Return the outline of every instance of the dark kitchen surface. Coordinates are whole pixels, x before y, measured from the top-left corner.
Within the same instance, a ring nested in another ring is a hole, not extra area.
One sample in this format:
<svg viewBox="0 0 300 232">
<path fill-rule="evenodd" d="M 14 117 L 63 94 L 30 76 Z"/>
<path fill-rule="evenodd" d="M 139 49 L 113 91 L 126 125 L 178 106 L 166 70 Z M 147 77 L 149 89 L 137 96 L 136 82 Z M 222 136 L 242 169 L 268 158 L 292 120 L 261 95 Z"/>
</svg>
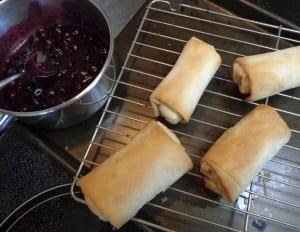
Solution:
<svg viewBox="0 0 300 232">
<path fill-rule="evenodd" d="M 77 167 L 78 163 L 75 159 L 68 157 L 68 154 L 77 156 L 85 151 L 88 141 L 92 134 L 101 113 L 100 111 L 87 121 L 75 127 L 56 131 L 30 130 L 16 122 L 0 140 L 0 194 L 1 198 L 0 209 L 0 222 L 15 208 L 23 202 L 38 193 L 53 186 L 71 182 L 73 174 L 72 173 Z M 250 0 L 254 3 L 291 21 L 300 26 L 300 2 L 297 0 L 275 1 L 267 0 Z M 119 60 L 123 60 L 122 55 L 126 54 L 127 46 L 124 47 L 124 40 L 130 41 L 135 32 L 125 34 L 122 32 L 116 40 L 116 46 L 119 53 Z M 69 162 L 65 165 L 61 165 L 65 160 Z M 40 139 L 35 138 L 36 134 Z M 138 21 L 132 23 L 136 25 Z M 142 12 L 138 15 L 143 15 Z"/>
<path fill-rule="evenodd" d="M 284 18 L 287 19 L 292 22 L 299 26 L 300 26 L 300 5 L 299 0 L 288 0 L 284 1 L 264 0 L 250 0 L 249 2 L 253 3 L 261 7 L 266 10 L 267 10 Z"/>
<path fill-rule="evenodd" d="M 19 205 L 32 196 L 55 185 L 71 182 L 73 176 L 69 173 L 57 163 L 53 162 L 45 152 L 38 148 L 36 144 L 28 137 L 28 131 L 23 127 L 16 123 L 3 137 L 0 142 L 1 151 L 0 152 L 0 194 L 1 198 L 0 205 L 0 222 L 12 211 Z"/>
<path fill-rule="evenodd" d="M 294 28 L 299 30 L 300 26 L 300 4 L 298 0 L 275 1 L 273 0 L 232 0 L 228 1 L 220 0 L 210 0 L 213 2 L 220 6 L 221 6 L 240 16 L 250 19 L 257 20 L 263 22 L 272 24 L 281 25 L 288 27 Z M 280 23 L 277 22 L 280 21 Z"/>
</svg>

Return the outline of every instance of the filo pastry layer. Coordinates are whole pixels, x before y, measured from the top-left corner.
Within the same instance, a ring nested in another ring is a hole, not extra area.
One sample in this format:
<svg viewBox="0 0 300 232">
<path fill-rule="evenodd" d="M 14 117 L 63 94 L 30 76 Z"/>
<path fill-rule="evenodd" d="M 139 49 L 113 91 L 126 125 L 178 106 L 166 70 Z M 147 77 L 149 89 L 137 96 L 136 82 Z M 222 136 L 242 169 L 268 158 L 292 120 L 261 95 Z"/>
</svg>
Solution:
<svg viewBox="0 0 300 232">
<path fill-rule="evenodd" d="M 272 107 L 265 105 L 259 105 L 238 122 L 236 125 L 226 130 L 223 134 L 212 146 L 204 156 L 201 161 L 201 171 L 204 175 L 205 186 L 209 189 L 225 198 L 229 202 L 234 202 L 240 193 L 245 190 L 252 180 L 272 157 L 280 150 L 283 145 L 287 143 L 291 135 L 291 131 L 285 122 L 280 116 Z"/>
<path fill-rule="evenodd" d="M 235 60 L 233 66 L 233 80 L 238 86 L 240 92 L 244 94 L 251 94 L 245 101 L 256 101 L 276 94 L 282 91 L 300 86 L 300 46 L 298 46 L 276 51 L 249 56 L 240 57 Z"/>
<path fill-rule="evenodd" d="M 174 124 L 181 122 L 187 123 L 195 109 L 198 102 L 208 84 L 221 64 L 221 59 L 214 47 L 209 44 L 194 37 L 192 37 L 186 44 L 172 69 L 156 88 L 150 96 L 150 101 L 153 108 L 154 114 L 156 117 L 161 116 L 165 118 L 169 123 Z"/>
<path fill-rule="evenodd" d="M 141 130 L 129 144 L 109 158 L 105 162 L 94 169 L 85 176 L 78 180 L 77 184 L 81 187 L 87 204 L 91 211 L 103 220 L 108 220 L 114 227 L 119 228 L 134 216 L 142 206 L 152 199 L 159 193 L 166 190 L 172 184 L 193 167 L 192 162 L 174 133 L 165 126 L 159 122 L 151 121 L 145 128 Z"/>
</svg>

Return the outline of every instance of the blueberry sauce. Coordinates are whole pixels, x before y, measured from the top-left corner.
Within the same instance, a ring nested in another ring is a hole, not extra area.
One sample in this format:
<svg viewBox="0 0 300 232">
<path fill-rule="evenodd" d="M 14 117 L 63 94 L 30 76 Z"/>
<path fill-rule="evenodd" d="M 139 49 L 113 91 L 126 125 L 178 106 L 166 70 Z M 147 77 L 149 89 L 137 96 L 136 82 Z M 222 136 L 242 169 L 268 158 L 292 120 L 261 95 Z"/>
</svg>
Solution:
<svg viewBox="0 0 300 232">
<path fill-rule="evenodd" d="M 78 94 L 92 82 L 101 70 L 106 59 L 109 47 L 109 41 L 97 33 L 75 25 L 70 24 L 64 25 L 57 24 L 38 29 L 33 33 L 24 41 L 18 45 L 8 57 L 6 57 L 0 70 L 0 79 L 3 79 L 13 74 L 21 72 L 27 59 L 33 54 L 37 52 L 42 54 L 36 61 L 36 66 L 41 70 L 46 72 L 56 70 L 56 74 L 48 77 L 37 77 L 30 70 L 26 70 L 24 76 L 15 81 L 0 91 L 0 107 L 5 110 L 23 112 L 28 112 L 46 109 L 60 104 L 72 98 Z"/>
</svg>

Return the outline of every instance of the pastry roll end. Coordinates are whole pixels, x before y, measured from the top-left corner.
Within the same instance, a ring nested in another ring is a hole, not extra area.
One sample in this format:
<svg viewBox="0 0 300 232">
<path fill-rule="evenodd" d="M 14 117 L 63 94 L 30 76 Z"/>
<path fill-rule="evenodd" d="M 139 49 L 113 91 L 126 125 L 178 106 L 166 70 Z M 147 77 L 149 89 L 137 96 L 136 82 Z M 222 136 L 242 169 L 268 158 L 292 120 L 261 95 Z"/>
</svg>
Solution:
<svg viewBox="0 0 300 232">
<path fill-rule="evenodd" d="M 221 58 L 213 46 L 194 37 L 192 37 L 184 47 L 174 66 L 168 74 L 155 89 L 150 96 L 150 100 L 154 113 L 155 117 L 162 116 L 171 124 L 176 124 L 180 122 L 184 123 L 188 123 L 192 114 L 196 107 L 199 100 L 210 81 L 221 64 Z"/>
<path fill-rule="evenodd" d="M 200 171 L 205 175 L 204 179 L 205 185 L 205 187 L 209 189 L 217 194 L 221 195 L 224 199 L 231 203 L 234 202 L 237 197 L 242 190 L 241 186 L 226 172 L 224 171 L 212 162 L 203 161 L 201 164 L 201 168 Z"/>
<path fill-rule="evenodd" d="M 154 112 L 155 117 L 159 117 L 160 116 L 164 118 L 169 123 L 174 125 L 182 121 L 182 117 L 174 110 L 170 109 L 167 105 L 155 99 L 151 99 L 150 102 Z"/>
<path fill-rule="evenodd" d="M 100 165 L 96 167 L 90 172 L 78 180 L 77 184 L 81 189 L 84 195 L 85 200 L 90 210 L 102 220 L 109 221 L 112 225 L 118 229 L 128 221 L 135 216 L 138 211 L 158 194 L 164 191 L 193 167 L 193 163 L 178 139 L 175 134 L 160 122 L 152 121 L 137 134 L 131 142 L 111 156 Z"/>
<path fill-rule="evenodd" d="M 268 161 L 272 159 L 277 153 L 289 140 L 291 135 L 291 131 L 286 123 L 272 107 L 265 105 L 259 105 L 243 118 L 234 126 L 226 130 L 220 138 L 214 143 L 201 160 L 201 166 L 200 170 L 204 175 L 205 186 L 209 189 L 225 198 L 229 202 L 234 202 L 242 191 L 244 191 L 254 177 L 255 177 Z"/>
<path fill-rule="evenodd" d="M 245 97 L 245 101 L 248 102 L 252 101 L 257 100 L 257 96 L 253 96 L 252 91 L 251 84 L 251 80 L 245 70 L 243 66 L 239 61 L 242 58 L 237 58 L 234 63 L 233 66 L 233 82 L 238 86 L 240 93 L 245 94 L 250 94 L 246 99 Z M 262 98 L 264 97 L 260 97 L 258 98 Z"/>
<path fill-rule="evenodd" d="M 249 94 L 250 92 L 249 79 L 245 71 L 238 61 L 235 61 L 233 65 L 233 81 L 238 85 L 239 91 L 243 94 Z"/>
<path fill-rule="evenodd" d="M 100 211 L 98 208 L 97 210 L 97 208 L 93 202 L 89 197 L 85 196 L 85 201 L 88 207 L 92 213 L 96 215 L 99 219 L 105 222 L 107 222 L 107 220 Z"/>
<path fill-rule="evenodd" d="M 251 94 L 244 101 L 256 101 L 276 94 L 285 90 L 300 86 L 300 46 L 293 47 L 265 53 L 242 57 L 236 59 L 233 64 L 233 81 L 238 85 L 239 91 L 243 94 Z"/>
</svg>

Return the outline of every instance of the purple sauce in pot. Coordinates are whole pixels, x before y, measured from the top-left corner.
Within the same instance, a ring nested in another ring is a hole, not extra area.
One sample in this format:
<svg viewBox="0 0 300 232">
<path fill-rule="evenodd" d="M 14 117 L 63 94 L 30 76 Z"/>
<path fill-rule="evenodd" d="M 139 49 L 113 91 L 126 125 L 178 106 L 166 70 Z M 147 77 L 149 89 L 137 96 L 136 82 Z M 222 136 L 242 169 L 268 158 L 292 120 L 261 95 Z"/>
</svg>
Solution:
<svg viewBox="0 0 300 232">
<path fill-rule="evenodd" d="M 14 17 L 12 21 L 3 15 L 0 15 L 2 22 L 0 25 L 0 33 L 2 33 L 0 39 L 0 79 L 3 79 L 24 69 L 24 64 L 30 57 L 34 57 L 33 66 L 37 65 L 39 70 L 54 73 L 54 76 L 44 77 L 36 77 L 30 70 L 23 76 L 11 84 L 0 90 L 0 110 L 19 112 L 31 112 L 44 110 L 58 105 L 71 99 L 79 94 L 97 78 L 107 60 L 110 53 L 111 45 L 111 37 L 108 24 L 103 14 L 94 5 L 87 2 L 63 0 L 50 2 L 37 0 L 34 0 L 29 2 L 21 7 L 21 17 Z M 11 22 L 16 23 L 11 27 Z M 35 57 L 35 53 L 40 55 Z"/>
<path fill-rule="evenodd" d="M 18 45 L 5 60 L 0 71 L 0 79 L 7 77 L 15 73 L 21 72 L 24 68 L 24 64 L 30 55 L 37 51 L 42 51 L 44 55 L 37 64 L 41 70 L 58 70 L 57 74 L 46 78 L 36 77 L 29 73 L 27 73 L 22 77 L 0 91 L 0 107 L 7 110 L 21 112 L 42 110 L 57 105 L 74 97 L 90 84 L 99 73 L 106 59 L 109 46 L 108 42 L 98 34 L 76 25 L 69 24 L 63 25 L 57 24 L 38 29 L 23 42 Z"/>
</svg>

